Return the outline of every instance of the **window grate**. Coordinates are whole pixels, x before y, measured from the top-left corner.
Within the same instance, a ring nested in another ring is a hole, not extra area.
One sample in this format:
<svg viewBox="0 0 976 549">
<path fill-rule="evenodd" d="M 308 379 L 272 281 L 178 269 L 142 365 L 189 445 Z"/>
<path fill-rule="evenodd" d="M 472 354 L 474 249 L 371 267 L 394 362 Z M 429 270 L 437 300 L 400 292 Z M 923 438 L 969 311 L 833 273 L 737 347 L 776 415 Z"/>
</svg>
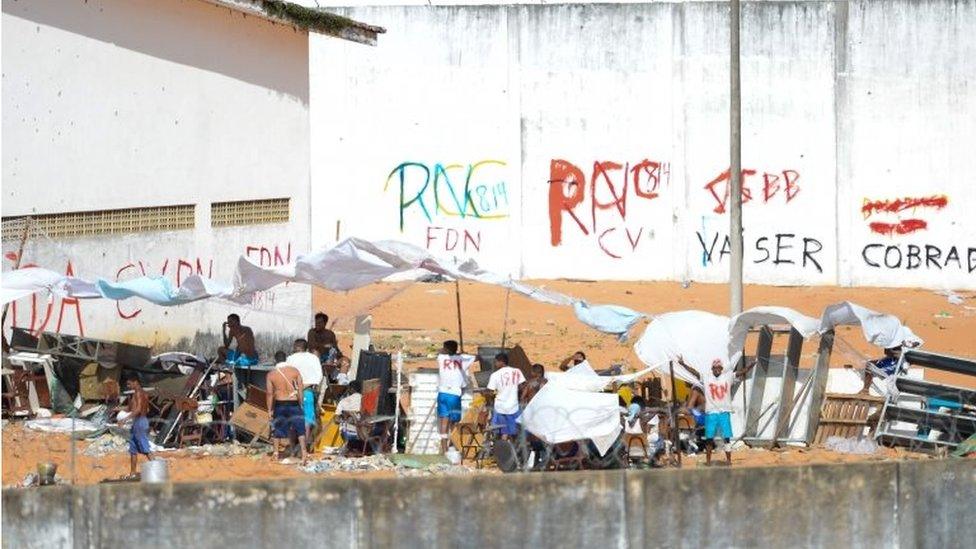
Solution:
<svg viewBox="0 0 976 549">
<path fill-rule="evenodd" d="M 29 216 L 31 234 L 44 234 L 49 237 L 83 237 L 141 232 L 164 231 L 192 229 L 195 227 L 195 205 L 174 205 L 168 206 L 90 211 L 55 213 Z M 22 238 L 27 217 L 3 218 L 2 237 L 4 241 Z"/>
<path fill-rule="evenodd" d="M 290 218 L 289 198 L 276 198 L 270 199 L 211 203 L 211 226 L 215 228 L 259 224 L 287 223 Z"/>
</svg>

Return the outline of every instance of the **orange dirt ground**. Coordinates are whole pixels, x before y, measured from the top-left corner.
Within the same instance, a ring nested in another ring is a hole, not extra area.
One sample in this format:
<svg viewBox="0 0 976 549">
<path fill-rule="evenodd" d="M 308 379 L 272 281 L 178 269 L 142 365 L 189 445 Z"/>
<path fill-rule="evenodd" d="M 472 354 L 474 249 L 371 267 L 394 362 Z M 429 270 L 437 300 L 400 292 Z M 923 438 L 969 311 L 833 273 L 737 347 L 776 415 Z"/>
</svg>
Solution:
<svg viewBox="0 0 976 549">
<path fill-rule="evenodd" d="M 401 345 L 411 357 L 408 368 L 433 365 L 432 357 L 444 339 L 457 337 L 457 318 L 453 283 L 421 284 L 377 284 L 346 294 L 314 291 L 315 310 L 325 310 L 332 316 L 343 347 L 350 346 L 353 317 L 365 313 L 373 314 L 373 341 L 378 349 L 391 349 Z M 745 293 L 746 308 L 758 305 L 784 305 L 818 318 L 826 305 L 847 299 L 873 309 L 897 315 L 925 340 L 926 349 L 962 356 L 976 357 L 976 299 L 972 293 L 963 293 L 963 305 L 951 305 L 944 296 L 926 290 L 865 288 L 748 286 Z M 514 294 L 509 301 L 508 343 L 521 343 L 531 359 L 554 369 L 559 359 L 578 349 L 584 350 L 597 368 L 622 361 L 633 369 L 639 366 L 630 346 L 641 333 L 643 324 L 634 330 L 630 343 L 621 344 L 612 336 L 597 333 L 578 322 L 569 308 L 540 304 Z M 686 290 L 676 283 L 546 281 L 538 284 L 596 303 L 622 304 L 650 314 L 689 309 L 726 313 L 728 306 L 726 285 L 694 284 Z M 166 453 L 172 481 L 188 481 L 299 477 L 306 475 L 295 466 L 275 463 L 267 456 L 199 456 L 182 451 Z M 68 436 L 28 431 L 14 422 L 3 429 L 2 485 L 16 484 L 42 460 L 58 463 L 60 476 L 68 478 L 70 454 Z M 507 296 L 502 289 L 473 283 L 461 283 L 465 348 L 472 352 L 478 344 L 500 344 Z M 793 448 L 781 451 L 743 450 L 733 453 L 735 466 L 768 466 L 872 460 L 929 459 L 926 455 L 886 449 L 873 456 L 843 455 L 820 448 L 803 449 Z M 77 443 L 76 476 L 78 483 L 93 483 L 128 473 L 128 454 L 120 453 L 98 458 L 82 455 L 86 442 Z M 857 361 L 857 353 L 874 357 L 879 352 L 866 344 L 858 328 L 841 328 L 840 339 L 849 342 L 854 351 L 843 351 L 843 344 L 835 346 L 832 364 L 836 366 Z M 931 375 L 931 379 L 970 386 L 963 376 Z M 373 471 L 343 475 L 390 476 L 392 471 Z M 702 462 L 701 456 L 689 459 L 685 464 Z M 815 349 L 808 345 L 803 354 L 810 356 Z"/>
</svg>

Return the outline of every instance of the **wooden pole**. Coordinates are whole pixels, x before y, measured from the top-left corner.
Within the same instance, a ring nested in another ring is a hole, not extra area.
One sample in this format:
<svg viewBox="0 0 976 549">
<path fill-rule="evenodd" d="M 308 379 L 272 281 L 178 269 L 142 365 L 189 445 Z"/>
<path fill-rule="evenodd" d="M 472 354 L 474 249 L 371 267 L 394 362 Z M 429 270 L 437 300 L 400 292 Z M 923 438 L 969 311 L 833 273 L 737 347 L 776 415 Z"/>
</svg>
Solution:
<svg viewBox="0 0 976 549">
<path fill-rule="evenodd" d="M 29 217 L 24 218 L 25 222 L 25 226 L 21 238 L 16 259 L 13 267 L 13 271 L 19 269 L 21 264 L 25 246 L 29 237 L 30 226 L 33 218 Z M 9 303 L 3 305 L 2 315 L 0 315 L 0 331 L 5 323 L 9 305 Z M 2 348 L 3 352 L 10 353 L 10 347 L 5 335 L 5 333 L 0 333 L 0 339 L 2 339 Z"/>
<path fill-rule="evenodd" d="M 456 300 L 457 318 L 458 328 L 459 348 L 462 353 L 464 349 L 464 344 L 462 324 L 462 316 L 460 294 L 459 280 L 455 279 Z"/>
<path fill-rule="evenodd" d="M 501 346 L 504 350 L 505 346 L 507 337 L 507 324 L 509 317 L 509 305 L 511 290 L 511 286 L 509 286 L 506 291 L 505 307 L 504 312 L 503 330 L 501 344 Z"/>
<path fill-rule="evenodd" d="M 671 401 L 672 401 L 670 418 L 672 430 L 671 429 L 672 447 L 676 453 L 679 469 L 682 464 L 680 442 L 680 436 L 678 427 L 678 423 L 676 419 L 677 413 L 676 384 L 674 374 L 673 361 L 669 361 L 671 389 Z"/>
</svg>

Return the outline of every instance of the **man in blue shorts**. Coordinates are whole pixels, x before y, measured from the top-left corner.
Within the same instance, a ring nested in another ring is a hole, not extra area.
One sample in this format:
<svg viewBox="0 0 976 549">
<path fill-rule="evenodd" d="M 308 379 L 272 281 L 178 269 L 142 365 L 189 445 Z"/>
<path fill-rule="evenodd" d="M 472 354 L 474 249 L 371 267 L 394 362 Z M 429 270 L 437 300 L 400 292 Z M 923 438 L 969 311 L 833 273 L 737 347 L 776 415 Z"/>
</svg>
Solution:
<svg viewBox="0 0 976 549">
<path fill-rule="evenodd" d="M 292 436 L 296 436 L 301 450 L 302 463 L 306 462 L 307 458 L 305 418 L 301 402 L 301 396 L 303 385 L 303 381 L 299 370 L 293 366 L 283 362 L 276 365 L 274 369 L 268 373 L 266 382 L 267 392 L 267 409 L 272 412 L 271 429 L 271 435 L 274 441 L 274 451 L 277 457 L 281 459 L 280 446 L 283 442 L 286 448 Z"/>
<path fill-rule="evenodd" d="M 130 478 L 134 478 L 136 474 L 137 454 L 147 455 L 148 460 L 154 459 L 148 439 L 149 427 L 147 416 L 149 405 L 147 396 L 138 379 L 132 378 L 127 381 L 127 386 L 133 393 L 129 401 L 129 413 L 133 420 L 129 444 L 130 464 Z"/>
<path fill-rule="evenodd" d="M 441 454 L 446 454 L 449 443 L 449 435 L 456 423 L 460 421 L 462 412 L 461 399 L 464 388 L 468 386 L 470 375 L 470 369 L 475 360 L 475 356 L 458 354 L 458 341 L 450 340 L 444 342 L 443 348 L 437 358 L 439 375 L 438 380 L 437 413 L 439 424 L 440 448 Z M 477 385 L 471 378 L 472 385 Z"/>
<path fill-rule="evenodd" d="M 519 386 L 527 381 L 520 370 L 509 366 L 509 359 L 507 353 L 499 353 L 495 358 L 495 370 L 491 375 L 487 384 L 487 388 L 495 393 L 492 420 L 492 424 L 500 427 L 500 435 L 504 440 L 518 435 L 518 425 L 517 420 L 520 414 L 519 403 Z"/>
<path fill-rule="evenodd" d="M 712 361 L 710 370 L 703 377 L 696 369 L 686 364 L 680 356 L 678 362 L 702 380 L 704 386 L 705 404 L 705 423 L 706 465 L 711 465 L 712 452 L 720 437 L 724 442 L 724 449 L 727 465 L 731 465 L 731 440 L 733 435 L 731 425 L 732 399 L 731 388 L 734 378 L 743 379 L 748 372 L 756 363 L 751 364 L 738 373 L 731 368 L 725 368 L 721 359 L 717 358 Z"/>
</svg>

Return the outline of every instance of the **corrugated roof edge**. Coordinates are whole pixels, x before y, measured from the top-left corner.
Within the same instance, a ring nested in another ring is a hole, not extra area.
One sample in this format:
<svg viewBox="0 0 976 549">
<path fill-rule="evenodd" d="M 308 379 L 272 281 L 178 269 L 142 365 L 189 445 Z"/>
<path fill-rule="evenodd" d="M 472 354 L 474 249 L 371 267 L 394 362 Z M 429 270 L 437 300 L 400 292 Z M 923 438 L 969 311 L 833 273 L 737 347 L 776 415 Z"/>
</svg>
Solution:
<svg viewBox="0 0 976 549">
<path fill-rule="evenodd" d="M 378 34 L 387 32 L 384 28 L 356 21 L 346 17 L 319 9 L 311 8 L 281 0 L 203 0 L 209 3 L 266 19 L 271 21 L 296 27 L 307 31 L 316 32 L 359 43 L 376 46 Z"/>
</svg>

